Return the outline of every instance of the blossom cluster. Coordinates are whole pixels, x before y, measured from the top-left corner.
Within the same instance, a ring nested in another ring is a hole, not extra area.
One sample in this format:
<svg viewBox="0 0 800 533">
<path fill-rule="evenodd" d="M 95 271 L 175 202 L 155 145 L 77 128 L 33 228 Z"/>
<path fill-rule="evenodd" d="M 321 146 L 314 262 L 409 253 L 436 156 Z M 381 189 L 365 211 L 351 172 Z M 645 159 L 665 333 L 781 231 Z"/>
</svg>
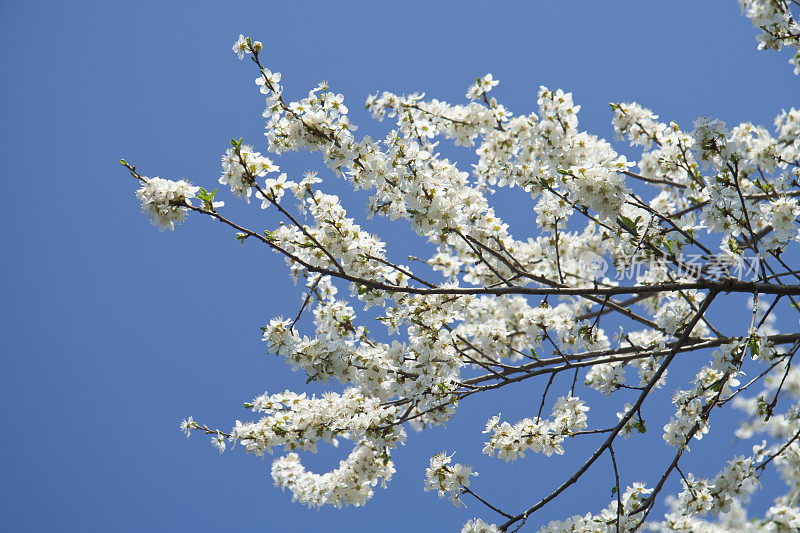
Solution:
<svg viewBox="0 0 800 533">
<path fill-rule="evenodd" d="M 756 28 L 762 29 L 757 38 L 759 50 L 768 49 L 780 50 L 784 45 L 796 48 L 793 56 L 788 62 L 794 66 L 794 74 L 800 74 L 800 25 L 790 10 L 791 3 L 787 1 L 765 0 L 738 0 L 743 12 Z"/>
<path fill-rule="evenodd" d="M 465 523 L 461 530 L 461 533 L 499 533 L 500 531 L 496 524 L 491 524 L 486 522 L 479 518 L 475 519 L 472 519 Z"/>
<path fill-rule="evenodd" d="M 150 216 L 151 225 L 158 227 L 160 231 L 174 230 L 176 222 L 180 223 L 183 219 L 187 210 L 186 205 L 191 205 L 190 200 L 196 196 L 200 188 L 191 185 L 184 180 L 174 181 L 156 177 L 154 178 L 145 178 L 142 187 L 136 191 L 136 196 L 142 203 L 142 210 Z"/>
<path fill-rule="evenodd" d="M 219 179 L 220 184 L 230 186 L 231 192 L 244 198 L 249 203 L 256 177 L 262 177 L 271 172 L 277 172 L 280 168 L 270 160 L 254 150 L 250 145 L 240 145 L 228 149 L 222 158 L 222 173 Z"/>
<path fill-rule="evenodd" d="M 454 506 L 459 507 L 463 504 L 460 499 L 461 494 L 470 486 L 470 477 L 479 475 L 473 471 L 470 466 L 457 463 L 451 463 L 452 459 L 452 455 L 449 456 L 443 452 L 435 455 L 430 459 L 430 466 L 426 469 L 425 476 L 425 483 L 424 487 L 425 491 L 437 491 L 440 498 L 447 496 Z"/>
<path fill-rule="evenodd" d="M 365 397 L 352 387 L 341 394 L 327 393 L 321 398 L 307 398 L 305 394 L 297 394 L 289 391 L 272 395 L 265 394 L 254 399 L 251 405 L 254 412 L 260 412 L 269 415 L 256 422 L 237 422 L 232 434 L 248 451 L 260 456 L 278 446 L 283 446 L 287 450 L 306 450 L 315 451 L 319 440 L 331 442 L 337 437 L 346 435 L 350 440 L 369 439 L 384 447 L 394 447 L 406 437 L 402 428 L 390 424 L 396 409 L 382 406 L 377 398 Z"/>
<path fill-rule="evenodd" d="M 672 402 L 676 407 L 676 414 L 664 427 L 663 438 L 670 446 L 684 447 L 692 437 L 699 440 L 709 431 L 708 412 L 722 398 L 732 395 L 732 388 L 740 384 L 737 378 L 742 373 L 740 368 L 744 346 L 737 343 L 724 345 L 714 352 L 711 362 L 703 367 L 695 376 L 692 382 L 694 386 L 689 390 L 678 389 L 673 396 Z"/>
<path fill-rule="evenodd" d="M 622 531 L 634 531 L 641 521 L 640 516 L 636 514 L 642 504 L 652 492 L 643 483 L 634 482 L 619 495 L 619 500 L 615 499 L 611 501 L 609 505 L 598 514 L 575 515 L 565 520 L 554 520 L 538 530 L 538 533 L 571 533 L 575 532 L 606 533 L 617 530 Z M 615 493 L 619 491 L 619 487 L 615 487 Z"/>
<path fill-rule="evenodd" d="M 365 397 L 355 389 L 348 389 L 343 394 L 327 393 L 321 398 L 310 398 L 287 391 L 281 394 L 263 395 L 252 401 L 252 410 L 268 415 L 257 422 L 237 422 L 231 434 L 231 439 L 242 444 L 250 452 L 260 456 L 278 446 L 293 452 L 273 462 L 272 473 L 275 484 L 292 492 L 294 499 L 310 506 L 335 505 L 363 505 L 372 495 L 371 488 L 380 480 L 384 485 L 392 476 L 395 470 L 388 451 L 405 440 L 405 431 L 400 427 L 391 423 L 395 415 L 395 408 L 382 406 L 377 398 Z M 354 449 L 336 470 L 322 475 L 306 472 L 295 450 L 316 451 L 319 440 L 335 443 L 337 438 L 347 438 L 355 443 Z"/>
<path fill-rule="evenodd" d="M 484 445 L 483 453 L 495 456 L 505 461 L 512 461 L 524 457 L 527 451 L 542 453 L 549 457 L 554 453 L 560 455 L 564 453 L 563 440 L 586 428 L 588 406 L 579 398 L 569 396 L 558 398 L 553 407 L 551 420 L 543 420 L 538 417 L 534 419 L 526 418 L 512 425 L 507 422 L 500 422 L 500 415 L 490 418 L 483 433 L 490 433 L 489 441 Z"/>
<path fill-rule="evenodd" d="M 338 468 L 324 474 L 316 474 L 305 469 L 296 453 L 290 453 L 273 462 L 271 473 L 276 485 L 283 488 L 287 488 L 293 493 L 293 501 L 298 501 L 310 507 L 320 507 L 324 505 L 339 507 L 345 505 L 362 506 L 373 496 L 372 488 L 380 481 L 384 488 L 396 470 L 385 451 L 378 448 L 369 440 L 358 444 L 346 459 L 341 461 Z"/>
</svg>

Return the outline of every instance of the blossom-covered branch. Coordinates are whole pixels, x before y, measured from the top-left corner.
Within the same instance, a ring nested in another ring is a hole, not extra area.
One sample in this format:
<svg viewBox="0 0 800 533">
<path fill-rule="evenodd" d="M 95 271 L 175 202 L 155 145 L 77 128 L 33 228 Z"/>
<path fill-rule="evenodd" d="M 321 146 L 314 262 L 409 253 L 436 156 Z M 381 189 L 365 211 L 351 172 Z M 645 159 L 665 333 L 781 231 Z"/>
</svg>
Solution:
<svg viewBox="0 0 800 533">
<path fill-rule="evenodd" d="M 442 425 L 456 415 L 459 406 L 498 389 L 542 383 L 528 416 L 511 422 L 499 414 L 485 422 L 483 453 L 507 461 L 522 460 L 528 453 L 568 454 L 574 438 L 596 443 L 577 470 L 518 510 L 505 508 L 500 497 L 487 496 L 471 466 L 452 462 L 452 455 L 436 454 L 424 475 L 424 487 L 460 506 L 467 496 L 495 515 L 494 524 L 478 517 L 467 522 L 462 532 L 503 531 L 522 527 L 591 471 L 599 458 L 608 453 L 614 470 L 612 500 L 589 502 L 601 511 L 545 523 L 542 531 L 631 531 L 643 527 L 685 531 L 720 526 L 735 530 L 745 521 L 743 509 L 763 474 L 776 469 L 788 486 L 763 517 L 747 526 L 766 531 L 800 528 L 800 372 L 793 358 L 800 347 L 800 332 L 776 330 L 776 315 L 788 315 L 796 325 L 800 298 L 800 268 L 794 265 L 800 239 L 800 109 L 778 114 L 774 132 L 747 122 L 733 127 L 704 116 L 686 130 L 636 103 L 611 103 L 612 124 L 617 137 L 642 150 L 632 162 L 608 141 L 579 129 L 578 106 L 567 91 L 539 88 L 536 111 L 517 115 L 494 98 L 499 83 L 490 73 L 476 78 L 461 104 L 385 92 L 368 97 L 366 107 L 376 119 L 395 121 L 383 139 L 357 138 L 343 97 L 323 82 L 298 101 L 285 97 L 282 76 L 262 63 L 263 44 L 240 35 L 232 50 L 242 59 L 249 56 L 257 72 L 256 85 L 265 97 L 266 154 L 236 138 L 225 151 L 218 183 L 279 220 L 271 229 L 248 227 L 210 190 L 179 180 L 146 177 L 128 161 L 121 161 L 140 185 L 136 195 L 154 227 L 172 231 L 190 215 L 204 215 L 229 227 L 238 241 L 265 245 L 285 259 L 290 275 L 307 289 L 289 316 L 273 318 L 261 330 L 269 351 L 282 356 L 311 382 L 338 382 L 339 388 L 316 397 L 294 392 L 266 393 L 245 404 L 258 418 L 225 431 L 187 418 L 181 429 L 206 433 L 221 452 L 233 443 L 258 456 L 284 449 L 270 470 L 276 484 L 310 507 L 366 504 L 379 481 L 385 487 L 395 471 L 392 450 L 411 439 L 406 432 Z M 392 243 L 366 231 L 334 195 L 324 192 L 323 172 L 291 177 L 276 164 L 283 153 L 298 151 L 317 153 L 331 174 L 368 193 L 366 212 L 410 226 L 430 255 L 403 263 Z M 681 462 L 722 417 L 711 416 L 731 404 L 743 413 L 736 434 L 742 440 L 765 434 L 748 455 L 727 456 L 715 472 L 690 472 Z M 655 423 L 661 427 L 666 456 L 661 476 L 647 482 L 629 480 L 620 439 L 635 439 Z M 763 46 L 795 45 L 798 33 L 788 2 L 739 2 L 763 33 Z M 353 447 L 336 469 L 320 474 L 305 470 L 300 453 L 315 453 L 321 443 L 337 444 L 348 439 Z M 493 197 L 498 189 L 516 189 L 536 227 L 510 228 Z M 747 299 L 749 327 L 729 323 L 710 310 Z M 470 173 L 437 150 L 444 139 L 475 152 Z M 581 398 L 581 386 L 613 397 L 619 407 L 607 414 Z M 670 416 L 653 415 L 653 391 L 668 387 L 674 389 Z M 671 383 L 670 368 L 679 357 L 697 368 L 689 383 Z M 678 491 L 662 521 L 646 522 L 671 482 Z M 369 330 L 371 320 L 386 326 L 385 336 Z M 313 326 L 304 329 L 303 314 L 311 314 Z M 358 318 L 356 303 L 368 313 Z"/>
</svg>

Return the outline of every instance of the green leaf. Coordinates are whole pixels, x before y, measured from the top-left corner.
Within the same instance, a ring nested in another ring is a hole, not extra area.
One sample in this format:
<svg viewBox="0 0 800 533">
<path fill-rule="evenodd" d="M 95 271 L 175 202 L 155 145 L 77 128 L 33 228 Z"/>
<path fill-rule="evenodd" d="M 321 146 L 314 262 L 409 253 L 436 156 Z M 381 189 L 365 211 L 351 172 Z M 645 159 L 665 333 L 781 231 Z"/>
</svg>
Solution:
<svg viewBox="0 0 800 533">
<path fill-rule="evenodd" d="M 611 490 L 611 495 L 613 496 L 617 493 L 619 489 L 618 486 L 613 486 Z"/>
<path fill-rule="evenodd" d="M 756 357 L 759 355 L 759 345 L 757 339 L 753 337 L 752 336 L 749 340 L 749 347 L 752 355 Z"/>
<path fill-rule="evenodd" d="M 635 222 L 627 217 L 620 215 L 619 218 L 623 226 L 630 230 L 633 234 L 638 236 L 636 226 L 636 222 Z"/>
<path fill-rule="evenodd" d="M 210 207 L 213 202 L 217 189 L 210 192 L 201 187 L 196 197 L 206 204 L 206 207 Z"/>
</svg>

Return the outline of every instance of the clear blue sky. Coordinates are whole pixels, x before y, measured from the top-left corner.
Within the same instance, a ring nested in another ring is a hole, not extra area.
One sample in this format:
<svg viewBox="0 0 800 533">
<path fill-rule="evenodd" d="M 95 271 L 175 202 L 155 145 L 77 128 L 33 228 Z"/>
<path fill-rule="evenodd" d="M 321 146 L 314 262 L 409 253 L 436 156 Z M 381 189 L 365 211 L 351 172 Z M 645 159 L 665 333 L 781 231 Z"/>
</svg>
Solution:
<svg viewBox="0 0 800 533">
<path fill-rule="evenodd" d="M 273 356 L 267 358 L 258 327 L 277 314 L 294 315 L 300 302 L 281 259 L 255 246 L 238 246 L 229 231 L 207 220 L 191 219 L 174 233 L 159 234 L 139 211 L 132 181 L 118 164 L 121 156 L 137 164 L 145 175 L 190 179 L 197 185 L 214 186 L 229 138 L 240 137 L 263 148 L 262 97 L 253 86 L 254 69 L 235 58 L 230 47 L 240 32 L 263 41 L 265 63 L 282 73 L 287 95 L 298 97 L 323 78 L 345 95 L 360 133 L 380 134 L 388 125 L 373 124 L 361 107 L 365 97 L 376 90 L 425 91 L 429 96 L 459 103 L 474 76 L 489 72 L 502 81 L 495 94 L 515 113 L 532 111 L 539 84 L 573 91 L 584 129 L 611 138 L 609 102 L 635 100 L 687 128 L 700 113 L 732 122 L 747 120 L 768 125 L 781 109 L 800 105 L 800 78 L 792 76 L 787 54 L 756 52 L 755 31 L 733 1 L 418 2 L 305 2 L 0 2 L 0 48 L 3 58 L 0 170 L 7 196 L 0 214 L 3 237 L 0 399 L 5 436 L 0 442 L 0 511 L 5 532 L 97 531 L 453 531 L 474 514 L 486 516 L 476 502 L 463 512 L 421 489 L 427 459 L 440 449 L 459 449 L 457 460 L 474 464 L 481 474 L 474 485 L 518 512 L 569 475 L 593 443 L 571 445 L 579 453 L 549 460 L 536 456 L 510 466 L 481 456 L 483 422 L 500 409 L 511 418 L 529 415 L 538 403 L 543 382 L 465 406 L 449 427 L 411 438 L 394 456 L 398 472 L 388 491 L 380 489 L 365 509 L 307 511 L 271 485 L 269 463 L 237 451 L 219 456 L 201 435 L 187 440 L 176 428 L 185 415 L 223 428 L 248 415 L 240 405 L 261 392 L 303 387 L 303 379 Z M 590 484 L 569 491 L 542 514 L 550 519 L 603 508 L 610 498 L 610 468 L 602 459 Z M 628 446 L 622 474 L 627 482 L 641 479 L 665 461 L 657 416 L 647 445 Z M 286 171 L 322 170 L 328 191 L 345 191 L 316 158 L 304 154 L 278 161 Z M 726 439 L 698 442 L 695 465 L 711 464 L 706 474 L 716 473 L 719 452 L 712 446 L 731 446 Z M 267 227 L 275 223 L 237 205 L 242 220 Z M 335 452 L 308 460 L 318 470 L 337 462 Z M 401 226 L 395 235 L 402 246 L 410 232 Z M 509 213 L 508 219 L 530 220 L 530 213 Z M 358 195 L 346 199 L 360 217 Z"/>
</svg>

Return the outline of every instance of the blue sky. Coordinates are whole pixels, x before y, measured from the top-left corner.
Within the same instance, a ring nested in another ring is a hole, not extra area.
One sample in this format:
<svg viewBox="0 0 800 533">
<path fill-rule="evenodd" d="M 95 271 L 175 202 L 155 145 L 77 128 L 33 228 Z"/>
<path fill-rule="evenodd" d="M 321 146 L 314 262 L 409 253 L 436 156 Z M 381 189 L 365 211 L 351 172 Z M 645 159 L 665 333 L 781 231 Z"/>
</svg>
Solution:
<svg viewBox="0 0 800 533">
<path fill-rule="evenodd" d="M 197 185 L 215 186 L 220 158 L 232 136 L 263 147 L 262 97 L 253 85 L 254 68 L 237 60 L 230 47 L 240 32 L 264 42 L 264 62 L 282 73 L 287 96 L 300 97 L 322 79 L 344 94 L 360 133 L 379 135 L 390 126 L 372 121 L 360 105 L 369 93 L 424 91 L 431 97 L 460 103 L 474 76 L 490 72 L 501 81 L 496 97 L 515 113 L 533 111 L 539 84 L 574 92 L 583 129 L 611 138 L 609 102 L 635 100 L 687 128 L 699 114 L 770 125 L 780 109 L 799 105 L 800 78 L 792 75 L 787 54 L 756 52 L 755 31 L 733 1 L 601 2 L 568 2 L 215 2 L 0 2 L 0 42 L 6 74 L 0 88 L 3 105 L 0 168 L 8 195 L 0 214 L 4 244 L 0 272 L 5 282 L 2 312 L 3 364 L 0 393 L 6 437 L 0 441 L 0 514 L 8 531 L 361 531 L 454 530 L 473 515 L 488 516 L 474 503 L 464 512 L 421 490 L 427 458 L 441 449 L 458 450 L 457 461 L 473 463 L 481 474 L 474 485 L 516 512 L 544 495 L 586 456 L 592 443 L 573 443 L 574 455 L 548 460 L 537 456 L 510 466 L 481 456 L 483 422 L 500 410 L 511 418 L 525 416 L 539 400 L 543 382 L 467 404 L 448 427 L 411 437 L 395 455 L 397 478 L 363 509 L 307 511 L 271 485 L 268 463 L 235 450 L 220 457 L 201 435 L 187 440 L 176 428 L 185 415 L 224 429 L 246 416 L 241 403 L 263 392 L 303 387 L 304 378 L 265 351 L 258 328 L 275 315 L 294 315 L 301 302 L 281 259 L 253 245 L 239 246 L 226 229 L 207 220 L 189 219 L 177 232 L 160 234 L 149 226 L 134 197 L 135 185 L 117 162 L 125 156 L 146 175 L 189 179 Z M 610 500 L 610 467 L 601 460 L 589 484 L 572 489 L 542 513 L 547 519 L 600 510 Z M 647 444 L 629 445 L 622 476 L 628 481 L 640 480 L 665 460 L 659 430 Z M 327 191 L 348 194 L 317 158 L 300 153 L 277 161 L 288 173 L 321 170 Z M 366 227 L 391 235 L 400 250 L 415 249 L 407 227 L 374 221 Z M 698 444 L 694 465 L 717 460 L 716 446 L 731 446 L 725 436 Z M 267 229 L 276 222 L 253 209 L 231 206 L 242 220 Z M 339 461 L 335 451 L 308 460 L 318 471 Z M 507 219 L 531 224 L 531 213 L 514 205 Z M 347 194 L 344 203 L 360 216 L 362 196 Z"/>
</svg>

